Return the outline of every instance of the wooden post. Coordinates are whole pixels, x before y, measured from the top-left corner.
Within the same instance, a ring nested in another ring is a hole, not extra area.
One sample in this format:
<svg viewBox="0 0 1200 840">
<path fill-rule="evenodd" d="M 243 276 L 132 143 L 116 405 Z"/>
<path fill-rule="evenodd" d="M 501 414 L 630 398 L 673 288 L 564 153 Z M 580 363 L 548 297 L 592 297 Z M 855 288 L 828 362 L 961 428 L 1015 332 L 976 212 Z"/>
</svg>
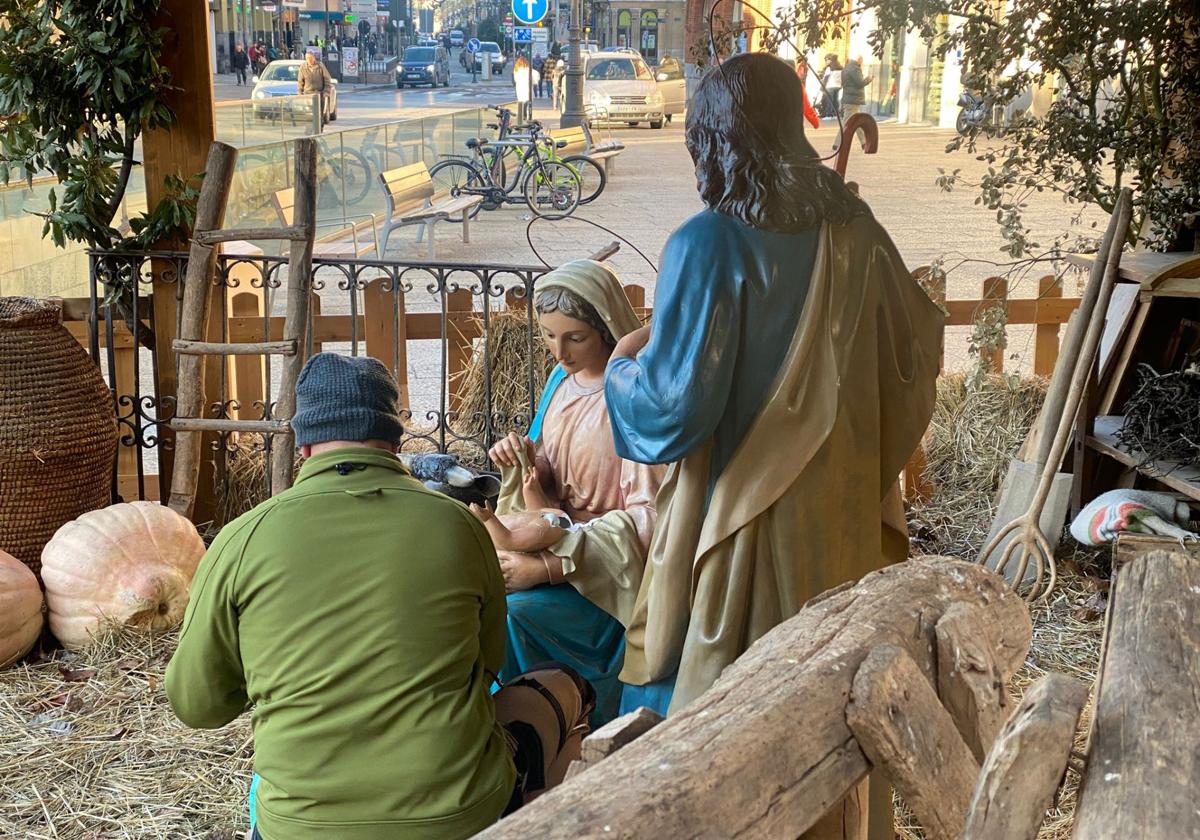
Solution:
<svg viewBox="0 0 1200 840">
<path fill-rule="evenodd" d="M 988 755 L 975 788 L 963 836 L 972 840 L 1035 840 L 1066 769 L 1078 720 L 1088 692 L 1078 681 L 1052 672 L 1043 677 L 1031 686 Z"/>
<path fill-rule="evenodd" d="M 210 145 L 215 138 L 215 118 L 212 67 L 207 36 L 209 10 L 206 4 L 188 0 L 163 0 L 155 23 L 164 30 L 164 43 L 157 60 L 171 72 L 171 86 L 163 92 L 164 101 L 176 117 L 174 123 L 166 128 L 147 131 L 142 135 L 144 170 L 148 207 L 153 209 L 166 194 L 165 179 L 169 174 L 187 178 L 204 171 Z M 175 270 L 168 261 L 156 260 L 151 262 L 159 401 L 176 397 L 178 386 L 172 342 L 176 336 L 178 284 L 163 279 Z M 170 447 L 160 447 L 159 452 L 160 498 L 165 499 L 169 496 L 174 453 Z M 174 250 L 186 248 L 186 242 L 171 240 L 155 243 L 155 249 Z M 167 442 L 171 439 L 171 430 L 164 426 L 159 429 Z M 205 480 L 207 470 L 202 467 L 201 484 L 212 486 Z M 219 398 L 215 391 L 205 397 L 210 402 Z"/>
<path fill-rule="evenodd" d="M 212 294 L 216 252 L 213 247 L 193 241 L 191 245 L 185 282 L 179 338 L 186 340 L 203 340 L 208 337 L 208 318 Z M 205 169 L 206 174 L 198 203 L 194 230 L 201 231 L 219 228 L 223 222 L 226 202 L 237 156 L 237 151 L 226 143 L 213 142 Z M 170 507 L 187 518 L 193 517 L 201 467 L 202 434 L 190 434 L 176 440 L 170 499 Z M 186 418 L 201 418 L 206 400 L 204 368 L 205 356 L 183 355 L 178 360 L 179 385 L 176 416 Z"/>
<path fill-rule="evenodd" d="M 400 405 L 402 409 L 409 409 L 410 393 L 407 371 L 405 305 L 403 291 L 387 289 L 394 281 L 387 277 L 379 277 L 369 282 L 364 291 L 364 331 L 367 355 L 377 359 L 385 365 L 397 383 L 400 394 Z"/>
<path fill-rule="evenodd" d="M 1152 552 L 1130 562 L 1118 572 L 1107 615 L 1106 641 L 1097 684 L 1090 750 L 1080 791 L 1073 834 L 1073 838 L 1159 838 L 1196 836 L 1195 780 L 1200 774 L 1200 599 L 1200 561 L 1178 553 Z"/>
<path fill-rule="evenodd" d="M 537 837 L 543 840 L 597 836 L 616 838 L 748 837 L 798 837 L 858 785 L 871 768 L 846 722 L 846 703 L 858 668 L 880 644 L 904 649 L 926 682 L 934 676 L 935 621 L 958 601 L 982 608 L 985 620 L 997 630 L 997 661 L 1008 676 L 1023 663 L 1032 632 L 1024 601 L 1010 591 L 1003 579 L 974 564 L 945 558 L 923 558 L 887 567 L 811 601 L 796 615 L 769 631 L 723 673 L 712 688 L 691 704 L 607 759 L 571 778 L 478 836 L 484 840 Z"/>
<path fill-rule="evenodd" d="M 995 644 L 990 627 L 984 622 L 978 609 L 956 604 L 936 624 L 938 665 L 937 688 L 940 698 L 978 762 L 982 762 L 1004 723 L 1010 706 L 1006 682 L 992 656 Z"/>
<path fill-rule="evenodd" d="M 1033 366 L 1034 375 L 1049 377 L 1053 372 L 1059 349 L 1060 324 L 1056 321 L 1043 321 L 1041 301 L 1062 297 L 1062 286 L 1053 276 L 1041 277 L 1039 284 L 1039 292 L 1035 331 L 1035 340 Z"/>
<path fill-rule="evenodd" d="M 872 764 L 885 772 L 926 831 L 930 840 L 954 840 L 965 824 L 974 783 L 980 768 L 927 678 L 908 653 L 899 647 L 884 645 L 873 650 L 858 669 L 846 713 L 847 724 Z"/>
<path fill-rule="evenodd" d="M 276 411 L 277 419 L 290 420 L 295 413 L 296 401 L 295 389 L 307 346 L 308 315 L 312 289 L 312 256 L 316 227 L 316 171 L 317 149 L 316 142 L 311 136 L 295 140 L 295 179 L 294 226 L 306 232 L 306 238 L 292 240 L 289 253 L 286 315 L 284 327 L 284 340 L 296 340 L 299 358 L 283 366 Z M 272 441 L 271 478 L 272 495 L 276 495 L 292 486 L 294 474 L 294 434 L 290 429 L 275 436 Z"/>
<path fill-rule="evenodd" d="M 980 314 L 984 313 L 995 307 L 1007 307 L 1007 282 L 1005 278 L 994 277 L 983 280 L 982 297 L 980 307 Z M 991 372 L 997 374 L 1003 373 L 1004 367 L 1005 347 L 988 350 L 981 350 L 981 355 L 988 358 Z"/>
<path fill-rule="evenodd" d="M 448 389 L 450 410 L 456 411 L 461 401 L 460 396 L 463 374 L 471 358 L 472 344 L 470 339 L 462 334 L 456 322 L 455 313 L 471 312 L 473 308 L 473 300 L 470 291 L 461 289 L 447 294 L 447 366 L 446 385 Z"/>
</svg>

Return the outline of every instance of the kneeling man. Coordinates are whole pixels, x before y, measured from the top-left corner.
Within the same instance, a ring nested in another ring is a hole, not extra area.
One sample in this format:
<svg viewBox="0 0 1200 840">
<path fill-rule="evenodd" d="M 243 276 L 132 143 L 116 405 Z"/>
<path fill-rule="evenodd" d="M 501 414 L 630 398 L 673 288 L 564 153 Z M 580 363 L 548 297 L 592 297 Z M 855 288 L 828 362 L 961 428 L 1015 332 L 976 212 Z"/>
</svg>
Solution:
<svg viewBox="0 0 1200 840">
<path fill-rule="evenodd" d="M 293 431 L 306 459 L 294 486 L 225 526 L 197 569 L 179 645 L 167 671 L 166 690 L 179 719 L 192 727 L 220 728 L 253 706 L 256 774 L 255 837 L 265 840 L 417 840 L 467 837 L 481 830 L 533 793 L 560 780 L 583 735 L 594 698 L 587 683 L 563 668 L 546 668 L 521 676 L 493 698 L 488 689 L 505 661 L 505 587 L 493 546 L 483 526 L 459 503 L 425 488 L 408 474 L 394 454 L 402 434 L 396 384 L 379 361 L 324 353 L 310 359 L 299 379 Z"/>
</svg>

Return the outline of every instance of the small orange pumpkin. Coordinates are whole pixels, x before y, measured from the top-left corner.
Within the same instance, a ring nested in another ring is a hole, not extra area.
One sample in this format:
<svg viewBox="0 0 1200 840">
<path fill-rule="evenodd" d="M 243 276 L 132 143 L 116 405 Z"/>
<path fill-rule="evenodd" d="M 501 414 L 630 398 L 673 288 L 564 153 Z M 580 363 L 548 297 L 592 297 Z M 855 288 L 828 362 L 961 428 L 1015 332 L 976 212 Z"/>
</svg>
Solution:
<svg viewBox="0 0 1200 840">
<path fill-rule="evenodd" d="M 0 550 L 0 668 L 4 668 L 25 656 L 35 644 L 43 628 L 43 597 L 36 575 L 23 563 L 11 555 Z"/>
<path fill-rule="evenodd" d="M 169 630 L 183 621 L 190 583 L 205 547 L 193 523 L 167 507 L 153 502 L 122 503 L 84 514 L 60 528 L 42 552 L 42 577 L 46 590 L 50 629 L 66 648 L 84 647 L 108 624 L 140 626 L 157 631 Z"/>
</svg>

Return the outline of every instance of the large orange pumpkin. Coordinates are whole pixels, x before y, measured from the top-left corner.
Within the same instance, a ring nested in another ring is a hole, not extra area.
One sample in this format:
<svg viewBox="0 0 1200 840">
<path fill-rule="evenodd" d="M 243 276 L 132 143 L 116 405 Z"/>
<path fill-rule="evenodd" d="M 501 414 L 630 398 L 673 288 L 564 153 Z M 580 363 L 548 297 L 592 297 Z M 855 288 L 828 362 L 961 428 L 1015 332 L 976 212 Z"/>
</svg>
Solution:
<svg viewBox="0 0 1200 840">
<path fill-rule="evenodd" d="M 50 629 L 65 647 L 76 648 L 86 645 L 108 625 L 133 625 L 159 631 L 171 629 L 181 622 L 187 605 L 189 586 L 205 547 L 193 523 L 166 507 L 152 502 L 131 502 L 86 513 L 59 529 L 42 552 L 42 577 L 46 590 Z"/>
<path fill-rule="evenodd" d="M 31 569 L 11 555 L 0 550 L 0 668 L 4 668 L 20 659 L 31 650 L 40 635 L 43 625 L 43 597 L 37 578 Z"/>
</svg>

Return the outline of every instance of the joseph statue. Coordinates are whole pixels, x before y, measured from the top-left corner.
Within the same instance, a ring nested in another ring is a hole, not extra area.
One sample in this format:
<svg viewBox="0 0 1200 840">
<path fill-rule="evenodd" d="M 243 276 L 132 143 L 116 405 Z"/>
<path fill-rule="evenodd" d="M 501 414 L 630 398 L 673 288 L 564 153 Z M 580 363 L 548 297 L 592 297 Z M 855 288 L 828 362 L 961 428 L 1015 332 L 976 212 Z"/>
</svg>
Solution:
<svg viewBox="0 0 1200 840">
<path fill-rule="evenodd" d="M 687 114 L 686 137 L 705 208 L 672 234 L 662 256 L 652 325 L 620 340 L 606 369 L 605 390 L 617 454 L 645 464 L 672 464 L 657 501 L 658 519 L 626 638 L 623 710 L 642 705 L 677 712 L 706 690 L 749 645 L 824 591 L 906 557 L 907 535 L 896 478 L 932 417 L 944 316 L 913 280 L 886 232 L 804 137 L 803 89 L 787 63 L 766 54 L 743 54 L 706 72 Z"/>
</svg>

